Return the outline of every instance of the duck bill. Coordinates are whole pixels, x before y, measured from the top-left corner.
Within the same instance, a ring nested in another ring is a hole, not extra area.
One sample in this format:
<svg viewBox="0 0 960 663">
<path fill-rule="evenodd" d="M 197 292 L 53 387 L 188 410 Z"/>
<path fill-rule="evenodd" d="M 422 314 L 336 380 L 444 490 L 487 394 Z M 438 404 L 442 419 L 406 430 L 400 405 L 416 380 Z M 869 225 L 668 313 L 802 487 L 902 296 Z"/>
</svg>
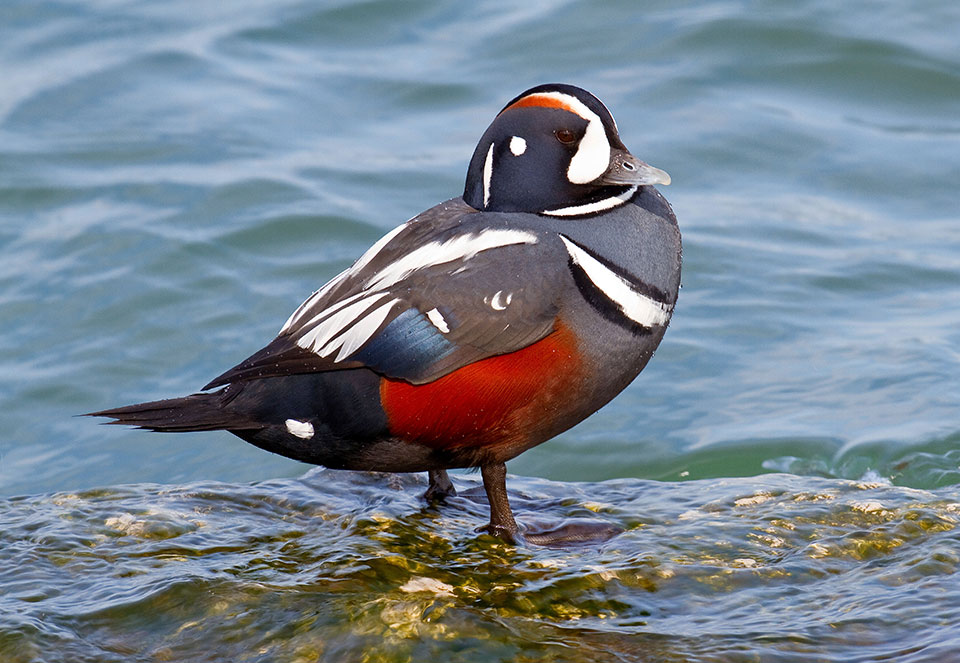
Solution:
<svg viewBox="0 0 960 663">
<path fill-rule="evenodd" d="M 610 166 L 595 182 L 602 185 L 620 185 L 643 186 L 657 184 L 668 185 L 672 182 L 669 174 L 638 159 L 625 150 L 613 149 L 611 153 Z"/>
</svg>

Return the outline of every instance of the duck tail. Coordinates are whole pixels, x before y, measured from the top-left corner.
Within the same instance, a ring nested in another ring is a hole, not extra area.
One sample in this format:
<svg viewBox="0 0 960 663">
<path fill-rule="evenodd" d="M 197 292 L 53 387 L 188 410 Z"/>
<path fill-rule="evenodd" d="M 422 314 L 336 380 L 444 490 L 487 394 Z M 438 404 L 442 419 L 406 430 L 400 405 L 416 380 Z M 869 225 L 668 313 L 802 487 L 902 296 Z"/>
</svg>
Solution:
<svg viewBox="0 0 960 663">
<path fill-rule="evenodd" d="M 141 403 L 84 414 L 83 416 L 106 417 L 114 420 L 104 423 L 134 426 L 138 428 L 162 432 L 177 432 L 227 430 L 239 430 L 263 427 L 253 420 L 245 421 L 237 418 L 237 412 L 229 411 L 224 407 L 229 400 L 223 390 L 211 393 L 198 393 L 183 397 Z"/>
</svg>

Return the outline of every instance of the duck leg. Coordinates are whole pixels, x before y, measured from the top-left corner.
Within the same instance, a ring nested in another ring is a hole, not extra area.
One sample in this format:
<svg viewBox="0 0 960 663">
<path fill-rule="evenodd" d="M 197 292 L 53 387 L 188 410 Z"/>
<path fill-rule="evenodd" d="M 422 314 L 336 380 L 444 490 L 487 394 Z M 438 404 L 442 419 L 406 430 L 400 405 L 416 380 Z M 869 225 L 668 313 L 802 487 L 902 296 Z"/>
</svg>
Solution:
<svg viewBox="0 0 960 663">
<path fill-rule="evenodd" d="M 481 471 L 484 487 L 488 498 L 491 516 L 489 525 L 478 528 L 509 543 L 516 543 L 518 536 L 518 527 L 511 510 L 508 499 L 505 482 L 506 468 L 504 463 L 481 466 Z"/>
<path fill-rule="evenodd" d="M 444 469 L 437 470 L 428 470 L 429 486 L 423 497 L 429 502 L 440 501 L 447 497 L 455 496 L 457 494 L 454 486 L 447 473 Z"/>
</svg>

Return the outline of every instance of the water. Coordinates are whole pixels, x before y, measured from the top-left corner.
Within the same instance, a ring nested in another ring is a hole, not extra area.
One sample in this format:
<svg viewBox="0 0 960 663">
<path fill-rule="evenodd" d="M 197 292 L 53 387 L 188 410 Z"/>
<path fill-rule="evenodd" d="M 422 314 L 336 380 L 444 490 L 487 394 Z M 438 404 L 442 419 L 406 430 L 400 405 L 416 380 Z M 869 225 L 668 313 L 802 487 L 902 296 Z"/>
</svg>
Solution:
<svg viewBox="0 0 960 663">
<path fill-rule="evenodd" d="M 590 516 L 630 528 L 601 549 L 516 548 L 472 533 L 486 506 L 473 501 L 482 490 L 473 476 L 461 481 L 474 487 L 445 510 L 424 510 L 416 499 L 426 482 L 414 476 L 387 487 L 383 478 L 319 470 L 302 478 L 239 484 L 140 485 L 9 500 L 0 511 L 4 540 L 0 566 L 7 602 L 19 608 L 6 617 L 0 647 L 7 661 L 51 660 L 414 661 L 438 660 L 691 661 L 811 660 L 868 661 L 881 651 L 898 660 L 952 660 L 957 641 L 948 634 L 960 610 L 954 579 L 960 565 L 957 492 L 895 488 L 880 482 L 847 482 L 780 475 L 689 483 L 624 480 L 575 485 L 532 479 L 514 484 L 517 509 L 548 519 Z"/>
<path fill-rule="evenodd" d="M 403 661 L 407 660 L 736 661 L 932 661 L 960 659 L 960 541 L 960 199 L 960 8 L 943 0 L 915 8 L 816 1 L 667 3 L 499 2 L 161 3 L 9 1 L 0 11 L 0 661 Z M 95 425 L 77 412 L 190 392 L 263 345 L 301 300 L 394 225 L 459 191 L 474 143 L 502 103 L 529 86 L 552 80 L 583 85 L 608 103 L 632 152 L 673 175 L 665 191 L 685 232 L 684 285 L 673 322 L 655 359 L 623 395 L 582 425 L 511 462 L 509 485 L 521 522 L 600 519 L 628 530 L 607 544 L 577 549 L 512 548 L 472 532 L 486 517 L 474 474 L 454 477 L 463 495 L 438 511 L 419 502 L 423 480 L 319 471 L 252 448 L 226 434 L 163 436 Z"/>
</svg>

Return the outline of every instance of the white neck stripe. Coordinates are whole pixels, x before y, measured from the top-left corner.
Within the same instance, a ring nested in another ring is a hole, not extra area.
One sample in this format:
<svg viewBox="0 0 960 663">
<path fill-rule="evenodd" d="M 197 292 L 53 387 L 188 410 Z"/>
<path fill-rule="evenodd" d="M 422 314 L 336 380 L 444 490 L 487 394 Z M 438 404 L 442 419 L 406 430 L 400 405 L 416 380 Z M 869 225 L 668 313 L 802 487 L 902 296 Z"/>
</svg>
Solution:
<svg viewBox="0 0 960 663">
<path fill-rule="evenodd" d="M 489 204 L 491 192 L 491 185 L 493 166 L 493 160 L 495 143 L 491 143 L 484 162 L 483 171 L 483 204 L 485 209 Z"/>
<path fill-rule="evenodd" d="M 625 203 L 631 199 L 638 189 L 638 186 L 632 186 L 628 190 L 621 194 L 590 203 L 553 210 L 547 210 L 542 212 L 542 214 L 553 216 L 572 216 L 590 214 L 611 209 Z"/>
</svg>

